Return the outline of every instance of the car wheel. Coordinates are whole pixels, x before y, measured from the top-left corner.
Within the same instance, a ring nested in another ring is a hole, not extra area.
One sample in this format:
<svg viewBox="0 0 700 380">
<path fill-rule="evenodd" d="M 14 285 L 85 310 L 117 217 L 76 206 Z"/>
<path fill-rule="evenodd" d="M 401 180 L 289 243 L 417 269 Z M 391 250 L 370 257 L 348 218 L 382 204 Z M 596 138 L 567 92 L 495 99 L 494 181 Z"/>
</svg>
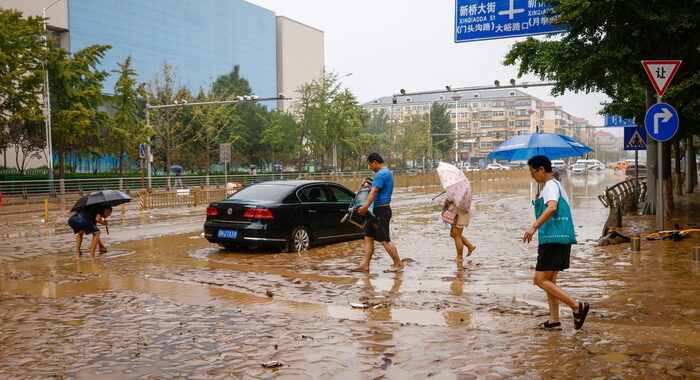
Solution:
<svg viewBox="0 0 700 380">
<path fill-rule="evenodd" d="M 311 236 L 309 231 L 306 227 L 302 226 L 297 226 L 293 231 L 290 240 L 287 245 L 287 250 L 289 251 L 298 252 L 308 250 L 310 246 L 311 240 Z"/>
</svg>

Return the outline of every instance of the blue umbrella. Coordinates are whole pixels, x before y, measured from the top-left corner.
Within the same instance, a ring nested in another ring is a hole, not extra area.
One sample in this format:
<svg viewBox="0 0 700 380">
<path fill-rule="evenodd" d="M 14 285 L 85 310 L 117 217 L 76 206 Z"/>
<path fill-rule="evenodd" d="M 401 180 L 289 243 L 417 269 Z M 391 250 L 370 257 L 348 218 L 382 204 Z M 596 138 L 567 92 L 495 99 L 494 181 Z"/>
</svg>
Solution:
<svg viewBox="0 0 700 380">
<path fill-rule="evenodd" d="M 171 170 L 176 171 L 182 171 L 184 168 L 182 166 L 178 165 L 171 165 L 170 168 Z"/>
<path fill-rule="evenodd" d="M 554 159 L 567 157 L 580 156 L 594 150 L 579 141 L 570 137 L 558 134 L 544 133 L 533 133 L 535 134 L 520 135 L 511 138 L 502 143 L 489 154 L 486 158 L 500 159 L 510 161 L 523 161 L 538 155 L 544 155 L 550 159 Z"/>
</svg>

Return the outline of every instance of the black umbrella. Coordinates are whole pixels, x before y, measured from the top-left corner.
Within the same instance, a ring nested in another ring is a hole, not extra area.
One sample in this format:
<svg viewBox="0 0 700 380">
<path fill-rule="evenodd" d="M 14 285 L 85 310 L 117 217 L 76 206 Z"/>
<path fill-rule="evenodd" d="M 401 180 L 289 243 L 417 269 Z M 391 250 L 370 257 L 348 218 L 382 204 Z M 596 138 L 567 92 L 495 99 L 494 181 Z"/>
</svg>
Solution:
<svg viewBox="0 0 700 380">
<path fill-rule="evenodd" d="M 126 203 L 131 201 L 131 197 L 121 191 L 115 190 L 104 190 L 102 191 L 93 192 L 80 198 L 76 203 L 71 210 L 71 212 L 78 212 L 88 207 L 96 207 L 115 206 Z"/>
</svg>

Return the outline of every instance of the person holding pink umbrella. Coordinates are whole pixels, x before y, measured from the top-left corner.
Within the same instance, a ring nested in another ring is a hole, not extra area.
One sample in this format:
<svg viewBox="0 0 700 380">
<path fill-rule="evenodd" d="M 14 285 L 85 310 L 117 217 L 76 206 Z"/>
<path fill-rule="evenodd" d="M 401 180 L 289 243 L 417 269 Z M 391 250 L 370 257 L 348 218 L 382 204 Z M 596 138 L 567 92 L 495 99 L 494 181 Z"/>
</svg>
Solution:
<svg viewBox="0 0 700 380">
<path fill-rule="evenodd" d="M 452 165 L 442 162 L 441 161 L 436 170 L 447 195 L 447 198 L 444 203 L 443 221 L 451 225 L 450 234 L 455 243 L 456 255 L 455 261 L 462 262 L 464 247 L 466 246 L 468 251 L 466 256 L 470 256 L 476 248 L 463 234 L 464 228 L 468 226 L 470 218 L 469 211 L 471 207 L 472 195 L 470 184 L 464 173 L 458 168 Z"/>
</svg>

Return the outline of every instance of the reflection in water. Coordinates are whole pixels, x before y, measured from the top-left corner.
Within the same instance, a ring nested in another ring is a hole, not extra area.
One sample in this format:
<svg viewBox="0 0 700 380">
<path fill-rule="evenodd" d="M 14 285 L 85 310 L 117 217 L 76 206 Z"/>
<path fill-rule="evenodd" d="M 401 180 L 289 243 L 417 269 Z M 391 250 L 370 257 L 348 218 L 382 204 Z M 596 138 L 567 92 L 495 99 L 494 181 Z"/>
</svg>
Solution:
<svg viewBox="0 0 700 380">
<path fill-rule="evenodd" d="M 107 255 L 92 257 L 53 254 L 0 265 L 0 336 L 3 343 L 0 374 L 46 377 L 78 368 L 85 377 L 165 377 L 169 373 L 205 373 L 212 377 L 333 377 L 340 373 L 361 373 L 362 378 L 385 376 L 389 378 L 470 377 L 558 378 L 563 371 L 577 377 L 665 378 L 671 376 L 697 377 L 700 335 L 697 328 L 700 263 L 692 262 L 691 241 L 642 241 L 642 253 L 629 252 L 629 245 L 599 247 L 586 240 L 596 238 L 607 212 L 596 198 L 607 187 L 623 179 L 607 171 L 580 178 L 565 176 L 561 179 L 571 198 L 579 241 L 572 254 L 572 267 L 561 276 L 574 296 L 591 300 L 595 306 L 584 331 L 573 332 L 570 314 L 562 313 L 563 332 L 554 334 L 534 329 L 546 313 L 546 299 L 530 281 L 535 260 L 534 247 L 520 243 L 523 229 L 531 222 L 530 179 L 475 183 L 475 207 L 467 232 L 480 249 L 463 263 L 452 262 L 454 247 L 439 219 L 439 199 L 433 200 L 438 188 L 418 188 L 396 194 L 396 207 L 391 234 L 407 262 L 403 274 L 359 274 L 346 271 L 363 255 L 361 240 L 323 246 L 297 254 L 222 251 L 199 237 L 198 233 L 148 239 L 113 245 Z M 287 364 L 273 373 L 259 368 L 264 360 L 279 360 Z M 630 223 L 631 228 L 646 229 L 654 219 L 641 217 Z M 700 217 L 700 210 L 690 210 L 684 224 Z M 350 301 L 372 304 L 368 309 L 351 308 Z M 378 257 L 377 269 L 388 265 L 388 257 Z M 75 346 L 90 348 L 77 352 Z"/>
</svg>

